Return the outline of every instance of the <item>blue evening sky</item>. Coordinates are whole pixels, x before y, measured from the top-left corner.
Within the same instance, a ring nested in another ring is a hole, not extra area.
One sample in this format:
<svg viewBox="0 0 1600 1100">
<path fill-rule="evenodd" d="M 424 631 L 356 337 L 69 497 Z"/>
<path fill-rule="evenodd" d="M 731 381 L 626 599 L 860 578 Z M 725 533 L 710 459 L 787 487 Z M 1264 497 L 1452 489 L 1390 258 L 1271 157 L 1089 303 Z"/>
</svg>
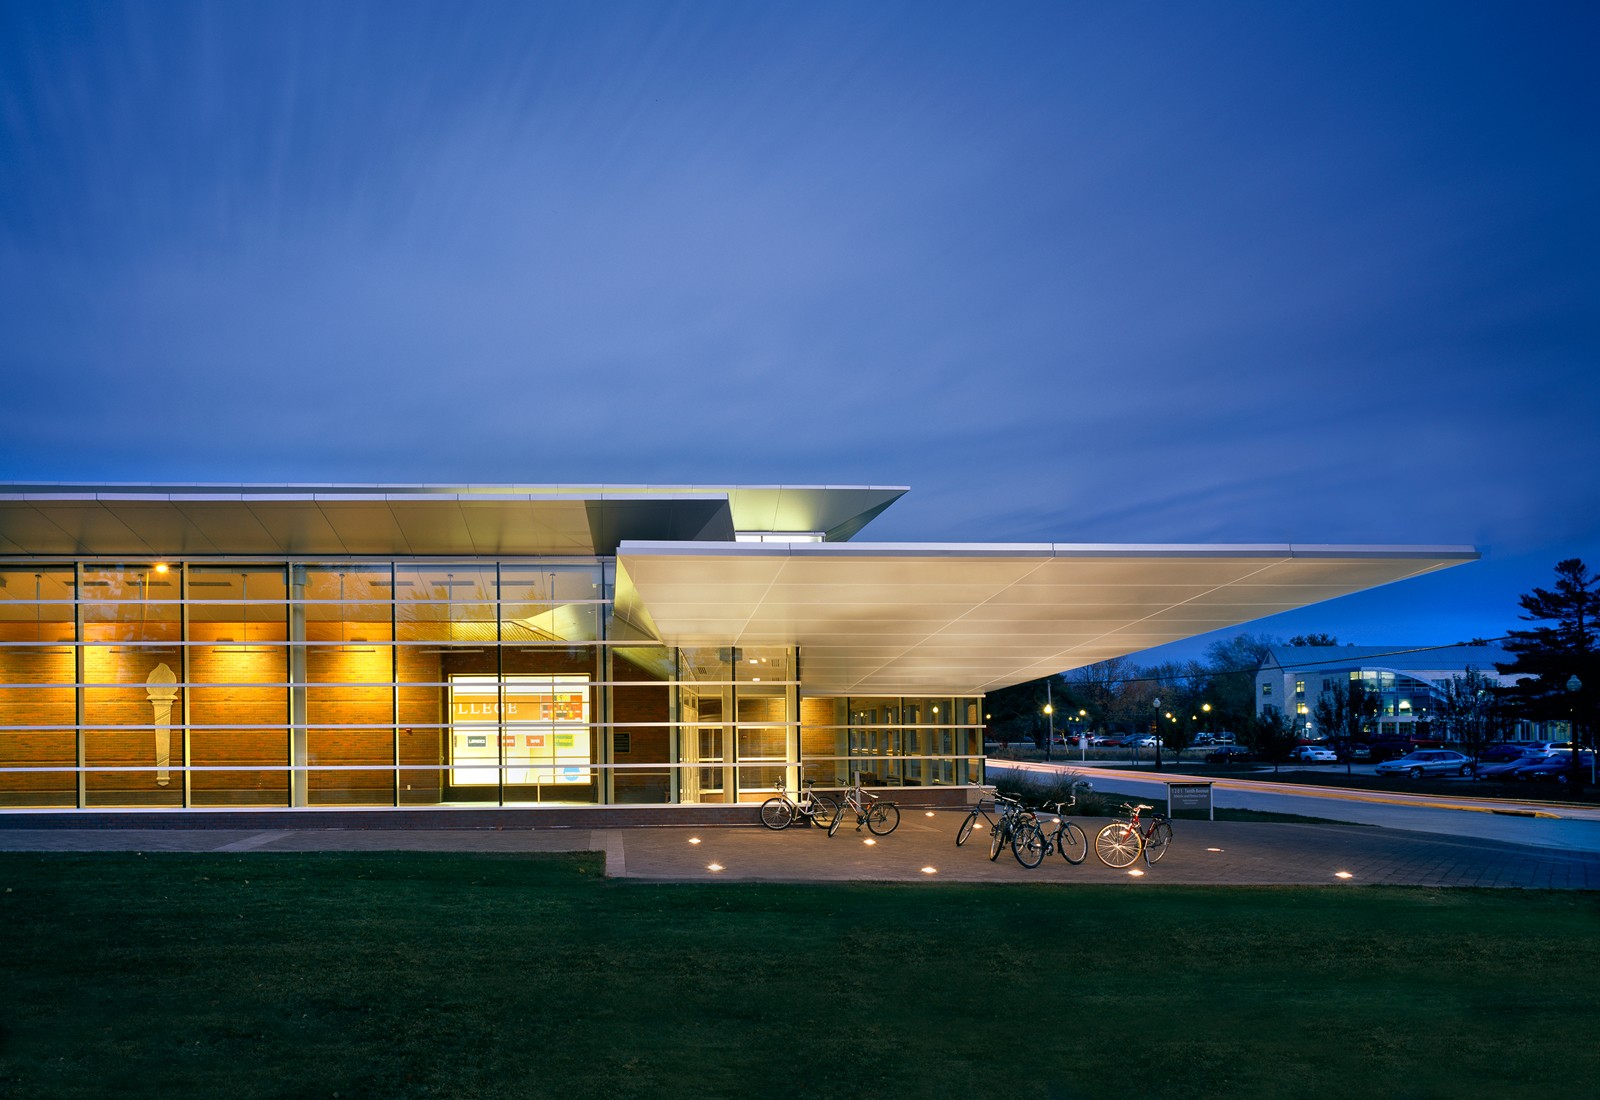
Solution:
<svg viewBox="0 0 1600 1100">
<path fill-rule="evenodd" d="M 1324 629 L 1361 644 L 1449 642 L 1517 626 L 1515 598 L 1571 555 L 1600 567 L 1600 283 L 1599 7 L 1590 3 L 1109 3 L 152 2 L 0 2 L 0 481 L 515 482 L 906 484 L 913 490 L 866 532 L 874 540 L 1476 544 L 1485 561 L 1254 625 L 1275 634 Z"/>
</svg>

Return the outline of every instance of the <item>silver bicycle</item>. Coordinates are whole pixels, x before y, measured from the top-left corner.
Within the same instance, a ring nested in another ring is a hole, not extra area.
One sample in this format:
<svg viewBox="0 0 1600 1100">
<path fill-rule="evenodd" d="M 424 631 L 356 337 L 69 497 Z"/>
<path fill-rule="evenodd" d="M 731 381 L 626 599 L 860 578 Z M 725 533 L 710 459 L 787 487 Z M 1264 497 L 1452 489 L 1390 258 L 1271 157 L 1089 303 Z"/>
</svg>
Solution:
<svg viewBox="0 0 1600 1100">
<path fill-rule="evenodd" d="M 760 809 L 760 818 L 763 825 L 774 830 L 782 830 L 797 820 L 806 820 L 820 827 L 828 828 L 834 824 L 839 812 L 838 805 L 828 796 L 817 794 L 813 791 L 813 781 L 805 780 L 798 799 L 791 799 L 783 785 L 779 786 L 778 794 L 764 802 Z"/>
<path fill-rule="evenodd" d="M 872 833 L 882 836 L 894 832 L 900 821 L 900 813 L 896 804 L 881 799 L 864 790 L 857 773 L 852 787 L 845 792 L 843 803 L 828 828 L 828 836 L 834 836 L 847 812 L 854 812 L 857 831 L 864 824 Z"/>
</svg>

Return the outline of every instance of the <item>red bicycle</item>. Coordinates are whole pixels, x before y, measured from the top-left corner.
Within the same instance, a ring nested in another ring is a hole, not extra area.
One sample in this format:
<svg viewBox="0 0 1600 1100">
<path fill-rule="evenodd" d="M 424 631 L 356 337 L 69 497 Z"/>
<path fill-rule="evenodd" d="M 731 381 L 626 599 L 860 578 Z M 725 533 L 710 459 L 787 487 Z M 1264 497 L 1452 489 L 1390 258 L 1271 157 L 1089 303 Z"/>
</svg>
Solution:
<svg viewBox="0 0 1600 1100">
<path fill-rule="evenodd" d="M 1142 819 L 1141 811 L 1155 809 L 1148 804 L 1125 804 L 1121 806 L 1129 815 L 1128 821 L 1114 821 L 1102 828 L 1095 837 L 1095 853 L 1102 863 L 1113 868 L 1125 868 L 1132 864 L 1142 853 L 1148 866 L 1153 865 L 1163 857 L 1173 838 L 1173 830 L 1167 814 L 1153 813 Z"/>
</svg>

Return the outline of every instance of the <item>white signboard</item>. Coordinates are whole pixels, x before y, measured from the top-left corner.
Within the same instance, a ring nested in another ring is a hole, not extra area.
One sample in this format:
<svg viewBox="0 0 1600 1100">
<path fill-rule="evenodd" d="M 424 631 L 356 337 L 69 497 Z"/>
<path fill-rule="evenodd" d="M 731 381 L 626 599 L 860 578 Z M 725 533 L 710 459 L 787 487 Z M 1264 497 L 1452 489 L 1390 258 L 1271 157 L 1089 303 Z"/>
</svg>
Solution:
<svg viewBox="0 0 1600 1100">
<path fill-rule="evenodd" d="M 575 784 L 591 782 L 589 678 L 582 675 L 529 676 L 451 675 L 449 683 L 451 783 L 458 786 L 496 785 L 503 765 L 506 785 Z"/>
</svg>

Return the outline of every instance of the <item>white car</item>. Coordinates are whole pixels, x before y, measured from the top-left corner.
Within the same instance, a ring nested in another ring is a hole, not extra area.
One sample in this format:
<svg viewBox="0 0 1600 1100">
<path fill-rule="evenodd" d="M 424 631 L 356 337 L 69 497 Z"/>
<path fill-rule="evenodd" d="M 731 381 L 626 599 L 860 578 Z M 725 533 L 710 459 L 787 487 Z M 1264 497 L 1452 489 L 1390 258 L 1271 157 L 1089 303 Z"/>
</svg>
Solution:
<svg viewBox="0 0 1600 1100">
<path fill-rule="evenodd" d="M 1316 763 L 1332 763 L 1337 762 L 1337 755 L 1333 750 L 1324 747 L 1307 745 L 1301 745 L 1295 747 L 1290 754 L 1290 759 L 1297 762 Z"/>
</svg>

